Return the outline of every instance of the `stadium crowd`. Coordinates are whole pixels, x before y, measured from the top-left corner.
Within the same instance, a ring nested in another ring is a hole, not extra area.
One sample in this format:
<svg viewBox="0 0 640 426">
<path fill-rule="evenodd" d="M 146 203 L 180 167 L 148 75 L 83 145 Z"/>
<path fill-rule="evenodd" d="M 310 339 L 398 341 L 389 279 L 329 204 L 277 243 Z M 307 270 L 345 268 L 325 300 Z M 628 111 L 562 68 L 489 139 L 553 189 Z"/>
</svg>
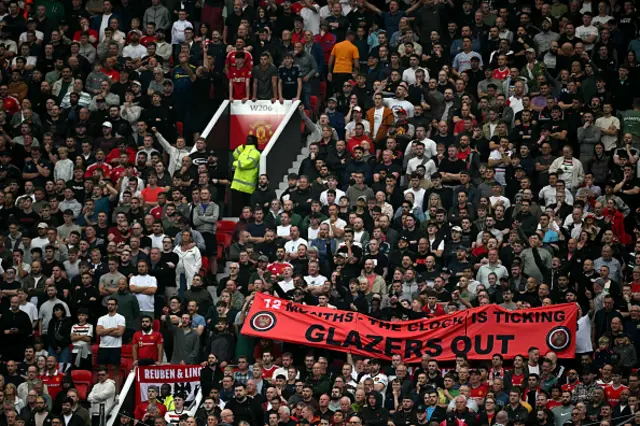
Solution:
<svg viewBox="0 0 640 426">
<path fill-rule="evenodd" d="M 640 334 L 640 16 L 633 0 L 325 0 L 259 0 L 6 0 L 0 1 L 0 322 L 0 426 L 98 426 L 102 406 L 119 425 L 176 426 L 640 426 L 640 381 L 637 371 Z M 570 302 L 580 306 L 575 359 L 558 359 L 555 353 L 534 347 L 511 361 L 497 354 L 487 363 L 459 358 L 448 364 L 424 354 L 420 365 L 406 365 L 399 354 L 388 361 L 244 336 L 240 331 L 256 291 L 306 304 L 355 311 L 385 320 L 429 318 L 491 303 L 513 310 Z M 309 153 L 281 196 L 268 176 L 259 174 L 255 136 L 233 152 L 232 165 L 222 164 L 199 134 L 223 99 L 241 102 L 299 100 Z M 122 386 L 124 347 L 129 349 L 133 365 L 201 364 L 202 406 L 190 407 L 191 397 L 170 384 L 148 387 L 148 402 L 111 412 Z M 229 246 L 219 253 L 217 226 L 230 197 L 244 205 Z M 92 383 L 84 396 L 72 376 L 74 371 L 92 371 Z M 232 263 L 218 279 L 218 257 Z"/>
</svg>

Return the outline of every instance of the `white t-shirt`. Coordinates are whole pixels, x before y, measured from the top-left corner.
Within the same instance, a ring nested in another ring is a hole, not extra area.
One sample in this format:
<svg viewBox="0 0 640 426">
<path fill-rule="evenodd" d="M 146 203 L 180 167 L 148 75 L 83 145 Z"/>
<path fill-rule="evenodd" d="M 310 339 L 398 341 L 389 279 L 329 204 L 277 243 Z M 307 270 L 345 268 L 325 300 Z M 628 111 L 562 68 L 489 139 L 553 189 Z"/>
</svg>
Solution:
<svg viewBox="0 0 640 426">
<path fill-rule="evenodd" d="M 134 285 L 138 287 L 143 287 L 148 288 L 150 287 L 157 288 L 157 279 L 150 275 L 135 275 L 130 279 L 130 284 Z M 140 311 L 145 312 L 154 312 L 154 295 L 150 295 L 139 293 L 135 293 L 135 295 L 138 300 Z"/>
<path fill-rule="evenodd" d="M 277 236 L 280 237 L 286 237 L 290 235 L 290 231 L 291 225 L 285 226 L 279 225 L 281 226 L 277 226 Z"/>
<path fill-rule="evenodd" d="M 121 326 L 126 326 L 126 322 L 124 316 L 117 313 L 113 316 L 108 314 L 103 316 L 98 319 L 97 325 L 107 329 L 120 327 Z M 122 337 L 108 336 L 101 336 L 99 348 L 122 348 Z"/>
<path fill-rule="evenodd" d="M 378 109 L 374 109 L 374 120 L 373 131 L 371 134 L 372 137 L 375 138 L 377 134 L 379 128 L 382 123 L 384 108 L 380 108 Z"/>
<path fill-rule="evenodd" d="M 315 11 L 310 10 L 308 7 L 304 7 L 300 12 L 300 15 L 303 19 L 304 24 L 304 28 L 311 31 L 315 35 L 319 34 L 320 30 L 320 5 L 314 4 L 311 6 L 314 7 Z"/>
<path fill-rule="evenodd" d="M 503 186 L 506 186 L 505 173 L 506 169 L 504 165 L 500 165 L 498 166 L 494 166 L 495 174 L 495 180 Z M 498 149 L 494 149 L 490 154 L 489 159 L 499 160 L 502 159 L 502 155 Z"/>
<path fill-rule="evenodd" d="M 613 116 L 607 118 L 603 116 L 595 120 L 595 125 L 602 130 L 608 130 L 611 125 L 615 126 L 620 131 L 620 122 L 618 118 Z M 617 140 L 617 136 L 607 135 L 601 132 L 601 141 L 605 146 L 605 150 L 609 151 L 616 147 Z"/>
<path fill-rule="evenodd" d="M 123 48 L 122 53 L 124 57 L 130 57 L 133 59 L 140 59 L 149 54 L 146 47 L 140 44 L 133 46 L 131 43 Z"/>
<path fill-rule="evenodd" d="M 319 275 L 315 277 L 309 276 L 311 275 L 304 276 L 304 279 L 308 286 L 313 287 L 317 287 L 323 285 L 328 279 L 322 275 L 319 274 Z"/>
<path fill-rule="evenodd" d="M 355 120 L 353 120 L 348 123 L 347 123 L 345 127 L 345 131 L 350 134 L 354 134 L 356 124 Z M 361 122 L 363 125 L 365 134 L 371 135 L 371 128 L 370 124 L 368 120 L 362 119 Z"/>
<path fill-rule="evenodd" d="M 337 218 L 336 222 L 334 223 L 335 227 L 342 230 L 343 229 L 347 226 L 347 223 L 343 219 Z M 330 219 L 327 219 L 321 223 L 325 223 L 329 226 L 330 236 L 333 236 Z"/>
<path fill-rule="evenodd" d="M 588 314 L 580 318 L 577 322 L 578 328 L 576 332 L 576 354 L 591 353 L 593 350 L 591 338 L 591 332 L 592 324 L 591 320 Z"/>
<path fill-rule="evenodd" d="M 33 303 L 27 302 L 23 305 L 19 305 L 19 309 L 24 312 L 28 315 L 32 323 L 38 320 L 38 311 L 36 307 Z"/>
<path fill-rule="evenodd" d="M 575 32 L 575 36 L 579 38 L 583 41 L 586 51 L 590 51 L 593 49 L 594 43 L 587 43 L 586 38 L 592 35 L 598 36 L 599 33 L 597 28 L 593 25 L 586 27 L 583 25 L 576 28 Z"/>
<path fill-rule="evenodd" d="M 316 239 L 319 233 L 319 226 L 318 229 L 314 229 L 311 227 L 310 226 L 307 230 L 307 237 L 309 241 Z"/>
<path fill-rule="evenodd" d="M 324 206 L 328 206 L 329 204 L 327 197 L 327 189 L 320 194 L 320 201 Z M 339 189 L 338 188 L 334 189 L 334 190 L 336 194 L 335 198 L 336 202 L 341 198 L 346 195 L 346 193 Z"/>
<path fill-rule="evenodd" d="M 592 25 L 596 26 L 600 25 L 604 25 L 608 23 L 610 19 L 614 19 L 612 16 L 606 15 L 603 17 L 596 15 L 592 20 Z"/>
<path fill-rule="evenodd" d="M 409 102 L 405 100 L 402 100 L 394 98 L 384 98 L 383 102 L 385 106 L 393 110 L 395 118 L 399 114 L 396 112 L 400 109 L 404 109 L 407 113 L 407 118 L 413 118 L 415 111 L 414 105 Z"/>
<path fill-rule="evenodd" d="M 71 334 L 76 334 L 90 337 L 93 341 L 93 324 L 88 323 L 84 325 L 74 324 L 71 329 Z M 86 345 L 90 345 L 90 343 L 88 342 L 77 340 L 79 341 L 73 342 L 73 348 L 72 353 L 77 353 L 82 347 Z"/>
<path fill-rule="evenodd" d="M 291 240 L 286 243 L 285 243 L 284 247 L 286 252 L 289 253 L 296 253 L 299 245 L 303 244 L 307 246 L 308 248 L 308 244 L 307 241 L 301 238 L 297 239 L 299 240 Z"/>
<path fill-rule="evenodd" d="M 293 279 L 289 280 L 291 281 L 281 281 L 278 283 L 283 291 L 285 292 L 289 292 L 289 291 L 294 289 L 295 287 L 293 281 Z"/>
<path fill-rule="evenodd" d="M 152 244 L 151 245 L 152 248 L 157 248 L 161 250 L 162 250 L 164 237 L 166 237 L 165 233 L 158 236 L 154 234 L 149 234 L 148 236 L 151 240 Z"/>
<path fill-rule="evenodd" d="M 422 209 L 425 193 L 426 195 L 426 191 L 425 189 L 420 187 L 417 191 L 413 188 L 409 188 L 403 192 L 405 195 L 410 192 L 414 195 L 414 206 L 416 206 L 421 209 Z"/>
</svg>

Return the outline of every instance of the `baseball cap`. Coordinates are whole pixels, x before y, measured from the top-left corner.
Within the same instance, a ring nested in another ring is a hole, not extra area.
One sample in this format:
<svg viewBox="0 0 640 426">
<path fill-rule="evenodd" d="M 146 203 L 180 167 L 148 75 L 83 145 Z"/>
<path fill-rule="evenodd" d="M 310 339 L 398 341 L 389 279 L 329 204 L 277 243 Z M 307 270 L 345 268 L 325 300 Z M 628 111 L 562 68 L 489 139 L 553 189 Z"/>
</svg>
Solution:
<svg viewBox="0 0 640 426">
<path fill-rule="evenodd" d="M 535 49 L 530 47 L 531 48 L 527 48 L 525 52 L 528 53 L 534 53 L 534 54 L 536 53 Z"/>
<path fill-rule="evenodd" d="M 461 232 L 462 232 L 462 228 L 458 226 L 455 226 L 451 228 L 452 231 Z"/>
<path fill-rule="evenodd" d="M 362 111 L 361 107 L 357 106 L 352 109 L 355 111 L 362 112 Z"/>
<path fill-rule="evenodd" d="M 40 222 L 37 226 L 38 229 L 47 229 L 49 227 L 47 223 L 43 222 Z"/>
<path fill-rule="evenodd" d="M 330 101 L 337 102 L 337 98 L 335 97 L 331 97 L 327 100 Z"/>
<path fill-rule="evenodd" d="M 102 127 L 106 127 L 111 128 L 113 127 L 112 123 L 108 121 L 106 121 L 102 123 Z"/>
<path fill-rule="evenodd" d="M 131 85 L 137 85 L 141 87 L 143 85 L 137 80 L 135 80 L 131 82 Z"/>
</svg>

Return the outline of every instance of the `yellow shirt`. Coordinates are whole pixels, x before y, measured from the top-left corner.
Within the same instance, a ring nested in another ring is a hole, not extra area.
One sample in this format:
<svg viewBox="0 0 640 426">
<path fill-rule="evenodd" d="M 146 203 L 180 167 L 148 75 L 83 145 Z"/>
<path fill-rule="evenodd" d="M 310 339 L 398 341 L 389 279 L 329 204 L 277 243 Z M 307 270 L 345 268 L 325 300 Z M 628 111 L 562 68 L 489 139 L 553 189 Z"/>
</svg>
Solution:
<svg viewBox="0 0 640 426">
<path fill-rule="evenodd" d="M 359 59 L 359 52 L 356 46 L 349 41 L 346 40 L 336 44 L 333 48 L 331 54 L 335 57 L 333 73 L 353 73 L 353 61 Z"/>
</svg>

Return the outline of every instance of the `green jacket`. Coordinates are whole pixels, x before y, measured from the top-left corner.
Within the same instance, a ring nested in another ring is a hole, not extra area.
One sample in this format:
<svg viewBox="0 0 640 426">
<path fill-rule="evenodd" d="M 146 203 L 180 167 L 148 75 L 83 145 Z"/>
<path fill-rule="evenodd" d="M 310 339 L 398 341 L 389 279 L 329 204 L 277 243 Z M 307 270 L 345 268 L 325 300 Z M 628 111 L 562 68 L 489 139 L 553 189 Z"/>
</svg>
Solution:
<svg viewBox="0 0 640 426">
<path fill-rule="evenodd" d="M 254 145 L 240 145 L 233 153 L 234 160 L 232 165 L 235 169 L 233 180 L 231 187 L 232 189 L 252 195 L 255 190 L 258 178 L 260 157 L 260 153 Z"/>
</svg>

